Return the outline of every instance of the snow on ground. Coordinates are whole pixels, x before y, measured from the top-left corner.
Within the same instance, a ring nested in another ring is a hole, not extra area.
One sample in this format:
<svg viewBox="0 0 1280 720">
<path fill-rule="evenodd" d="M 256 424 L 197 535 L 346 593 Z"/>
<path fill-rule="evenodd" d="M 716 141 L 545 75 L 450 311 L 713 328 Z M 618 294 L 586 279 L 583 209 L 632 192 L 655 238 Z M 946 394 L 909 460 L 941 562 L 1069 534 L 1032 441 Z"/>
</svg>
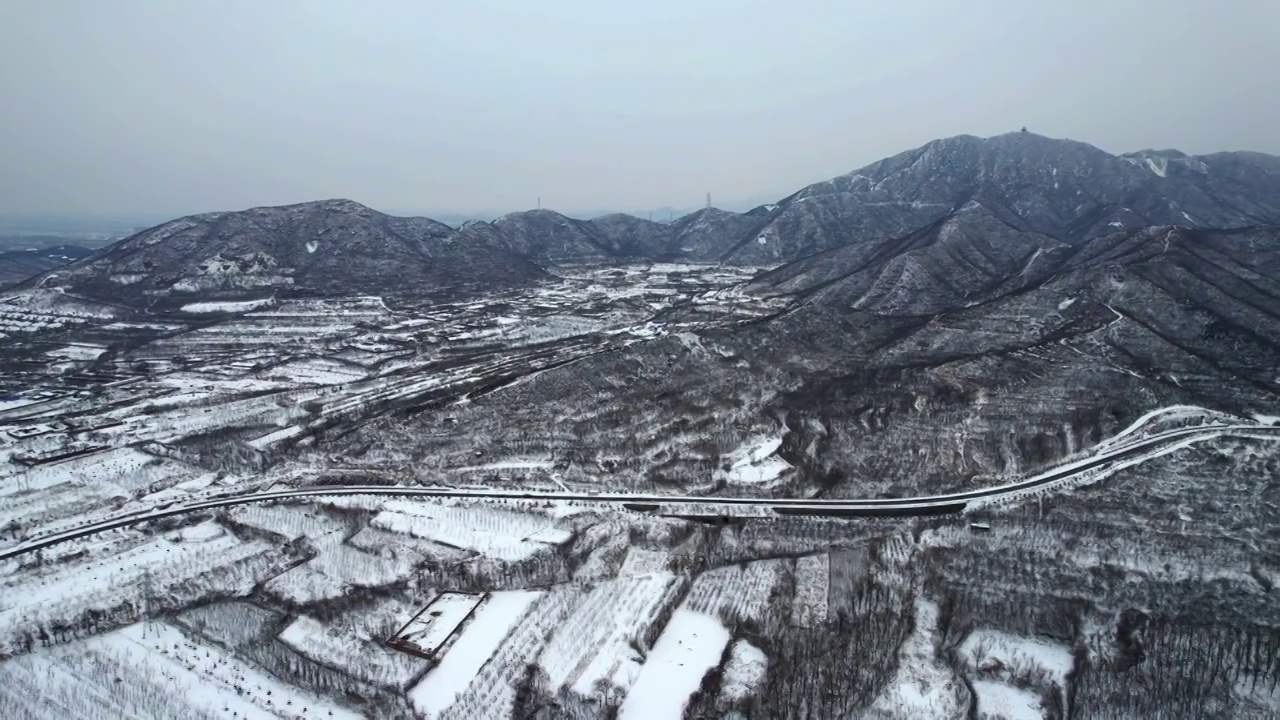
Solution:
<svg viewBox="0 0 1280 720">
<path fill-rule="evenodd" d="M 1041 668 L 1050 674 L 1061 687 L 1066 687 L 1066 677 L 1071 671 L 1074 662 L 1070 649 L 1065 646 L 1040 640 L 1014 635 L 991 629 L 977 629 L 970 633 L 957 649 L 961 657 L 977 668 L 997 663 L 1005 668 L 1008 672 L 1016 674 L 1022 669 Z"/>
<path fill-rule="evenodd" d="M 717 470 L 716 477 L 732 484 L 747 485 L 758 485 L 772 482 L 788 470 L 792 469 L 791 465 L 781 458 L 774 455 L 782 444 L 782 437 L 756 437 L 745 442 L 726 456 L 725 460 L 730 464 L 729 470 Z"/>
<path fill-rule="evenodd" d="M 394 639 L 399 643 L 410 646 L 427 655 L 433 655 L 453 636 L 455 631 L 466 621 L 486 597 L 482 594 L 454 592 L 446 592 L 438 595 L 424 608 L 417 613 L 396 634 Z"/>
<path fill-rule="evenodd" d="M 28 717 L 48 717 L 52 707 L 59 716 L 105 718 L 140 717 L 204 718 L 235 716 L 245 718 L 357 718 L 361 716 L 331 701 L 282 682 L 210 644 L 191 639 L 176 627 L 165 624 L 140 623 L 105 635 L 39 651 L 6 662 L 0 690 L 0 705 L 29 708 Z"/>
<path fill-rule="evenodd" d="M 108 349 L 104 346 L 100 346 L 81 344 L 70 344 L 46 352 L 45 354 L 52 357 L 75 361 L 94 361 Z"/>
<path fill-rule="evenodd" d="M 767 608 L 768 598 L 790 561 L 783 559 L 771 559 L 717 568 L 703 573 L 697 577 L 681 607 L 723 618 L 738 618 L 758 621 L 762 619 Z"/>
<path fill-rule="evenodd" d="M 427 539 L 447 545 L 474 550 L 501 560 L 512 561 L 529 557 L 550 547 L 549 541 L 563 542 L 571 536 L 568 532 L 555 530 L 552 520 L 544 516 L 512 512 L 476 505 L 452 505 L 407 501 L 389 501 L 371 523 L 374 527 Z"/>
<path fill-rule="evenodd" d="M 699 689 L 703 676 L 718 665 L 731 636 L 715 617 L 678 608 L 667 624 L 658 640 L 645 659 L 638 678 L 627 694 L 618 716 L 622 720 L 681 720 L 690 697 Z"/>
<path fill-rule="evenodd" d="M 179 530 L 177 535 L 181 542 L 188 543 L 195 543 L 206 542 L 221 537 L 226 534 L 226 530 L 220 525 L 214 522 L 205 522 L 196 525 L 187 527 Z"/>
<path fill-rule="evenodd" d="M 973 680 L 972 685 L 976 698 L 977 712 L 976 717 L 980 720 L 1041 720 L 1045 717 L 1039 697 L 1026 689 L 1016 688 L 997 682 L 985 680 Z"/>
<path fill-rule="evenodd" d="M 131 448 L 120 448 L 104 452 L 87 455 L 21 470 L 0 484 L 0 496 L 48 488 L 67 483 L 92 488 L 100 483 L 122 482 L 139 473 L 150 463 L 157 462 L 157 458 Z"/>
<path fill-rule="evenodd" d="M 393 533 L 367 526 L 346 540 L 347 544 L 383 557 L 403 557 L 416 566 L 428 559 L 441 563 L 450 564 L 463 561 L 472 556 L 470 552 L 446 546 L 427 540 L 403 534 Z"/>
<path fill-rule="evenodd" d="M 796 597 L 792 605 L 792 622 L 799 626 L 810 627 L 825 622 L 828 612 L 828 598 L 830 574 L 829 554 L 824 553 L 816 555 L 806 556 L 797 559 L 795 577 Z"/>
<path fill-rule="evenodd" d="M 307 506 L 274 506 L 253 504 L 235 507 L 229 513 L 230 519 L 236 523 L 279 535 L 290 541 L 305 537 L 314 545 L 327 546 L 342 542 L 346 527 L 329 515 Z"/>
<path fill-rule="evenodd" d="M 762 650 L 742 638 L 734 642 L 730 650 L 730 656 L 724 667 L 721 685 L 720 697 L 727 704 L 732 704 L 753 696 L 765 679 L 768 665 L 768 658 Z"/>
<path fill-rule="evenodd" d="M 494 654 L 468 685 L 465 692 L 439 717 L 444 720 L 502 720 L 514 716 L 519 685 L 530 665 L 535 663 L 549 637 L 570 615 L 584 595 L 581 585 L 567 583 L 550 587 L 544 595 L 516 625 Z"/>
<path fill-rule="evenodd" d="M 0 400 L 0 412 L 42 402 L 42 400 L 30 398 L 17 397 L 10 399 Z"/>
<path fill-rule="evenodd" d="M 676 578 L 669 574 L 624 577 L 598 583 L 567 620 L 560 625 L 539 658 L 539 664 L 547 674 L 549 688 L 553 693 L 566 686 L 581 697 L 595 697 L 600 683 L 622 690 L 629 688 L 639 674 L 641 658 L 637 655 L 634 644 L 661 611 L 673 601 L 679 585 Z"/>
<path fill-rule="evenodd" d="M 181 307 L 181 312 L 197 314 L 247 312 L 272 305 L 275 301 L 271 298 L 255 300 L 234 302 L 230 301 L 222 302 L 204 302 L 188 304 Z"/>
<path fill-rule="evenodd" d="M 227 378 L 198 373 L 174 372 L 154 380 L 155 385 L 164 388 L 174 388 L 178 390 L 198 393 L 201 397 L 215 394 L 238 393 L 278 390 L 288 386 L 280 382 L 259 380 L 245 377 Z"/>
<path fill-rule="evenodd" d="M 216 586 L 219 593 L 235 594 L 248 593 L 260 581 L 281 571 L 283 558 L 266 543 L 242 542 L 230 534 L 195 544 L 162 537 L 107 557 L 101 554 L 65 560 L 55 568 L 42 568 L 0 577 L 0 653 L 12 652 L 23 635 L 29 636 L 33 626 L 71 624 L 91 611 L 118 612 L 120 608 L 142 608 L 146 598 L 164 598 L 165 602 L 195 602 Z"/>
<path fill-rule="evenodd" d="M 884 689 L 873 705 L 873 709 L 904 720 L 915 720 L 919 718 L 965 718 L 968 707 L 964 685 L 958 681 L 948 667 L 937 660 L 933 653 L 938 619 L 938 609 L 935 603 L 927 600 L 916 600 L 914 632 L 903 644 L 899 652 L 899 664 L 895 676 Z"/>
<path fill-rule="evenodd" d="M 110 331 L 135 330 L 146 330 L 171 331 L 181 329 L 183 325 L 164 323 L 122 322 L 115 322 L 103 326 L 99 329 Z"/>
<path fill-rule="evenodd" d="M 625 559 L 617 574 L 621 576 L 632 575 L 645 575 L 659 573 L 668 571 L 669 556 L 666 552 L 648 550 L 638 547 L 632 547 L 628 551 Z"/>
<path fill-rule="evenodd" d="M 383 646 L 370 638 L 360 636 L 347 627 L 322 623 L 309 616 L 300 616 L 279 634 L 278 639 L 302 655 L 325 666 L 342 668 L 361 680 L 382 687 L 390 687 L 402 691 L 427 665 L 427 661 Z"/>
<path fill-rule="evenodd" d="M 265 379 L 312 385 L 335 385 L 365 379 L 368 373 L 362 368 L 352 364 L 324 358 L 306 358 L 283 363 L 273 367 L 262 373 L 261 377 Z"/>
<path fill-rule="evenodd" d="M 296 437 L 305 433 L 307 428 L 296 425 L 292 425 L 282 429 L 274 431 L 248 441 L 247 444 L 255 449 L 260 450 L 270 447 L 274 445 Z"/>
<path fill-rule="evenodd" d="M 451 705 L 466 689 L 482 668 L 543 593 L 531 591 L 492 592 L 437 666 L 409 691 L 408 698 L 418 712 L 433 718 Z"/>
<path fill-rule="evenodd" d="M 1070 648 L 1043 640 L 1019 636 L 991 629 L 978 629 L 971 632 L 957 649 L 961 659 L 975 669 L 994 671 L 994 675 L 989 684 L 998 685 L 1017 696 L 1022 692 L 1015 689 L 1018 680 L 1039 671 L 1048 674 L 1063 692 L 1062 701 L 1067 702 L 1065 690 L 1068 686 L 1067 677 L 1072 669 L 1074 661 Z M 1035 709 L 1040 707 L 1040 700 L 1032 694 Z"/>
<path fill-rule="evenodd" d="M 265 584 L 264 590 L 284 600 L 298 604 L 308 604 L 338 598 L 350 594 L 352 588 L 339 578 L 332 577 L 311 569 L 304 565 L 291 569 L 273 578 Z"/>
<path fill-rule="evenodd" d="M 344 544 L 334 543 L 322 549 L 316 557 L 304 564 L 293 568 L 269 581 L 264 588 L 282 598 L 301 604 L 339 597 L 350 592 L 351 587 L 378 587 L 393 584 L 407 578 L 414 569 L 408 558 L 381 557 Z"/>
<path fill-rule="evenodd" d="M 1280 416 L 1273 416 L 1256 414 L 1252 417 L 1258 422 L 1267 425 L 1275 425 L 1280 424 Z"/>
<path fill-rule="evenodd" d="M 456 468 L 460 472 L 484 471 L 491 470 L 495 471 L 506 470 L 552 470 L 553 464 L 550 459 L 537 459 L 515 458 L 510 460 L 498 461 L 486 464 Z"/>
<path fill-rule="evenodd" d="M 70 297 L 60 288 L 35 288 L 11 293 L 5 296 L 0 304 L 0 313 L 24 312 L 38 314 L 54 314 L 63 318 L 95 318 L 106 319 L 113 318 L 118 312 L 116 308 Z"/>
</svg>

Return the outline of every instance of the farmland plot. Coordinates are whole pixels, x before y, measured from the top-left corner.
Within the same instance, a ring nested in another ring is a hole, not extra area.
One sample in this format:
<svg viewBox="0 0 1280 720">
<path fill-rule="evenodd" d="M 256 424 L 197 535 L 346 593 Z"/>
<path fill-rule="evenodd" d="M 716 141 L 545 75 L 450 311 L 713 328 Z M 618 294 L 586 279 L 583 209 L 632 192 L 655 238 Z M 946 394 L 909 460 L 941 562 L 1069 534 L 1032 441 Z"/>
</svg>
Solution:
<svg viewBox="0 0 1280 720">
<path fill-rule="evenodd" d="M 802 627 L 810 627 L 824 622 L 827 618 L 830 572 L 830 556 L 825 553 L 797 558 L 795 575 L 796 597 L 792 609 L 792 622 Z"/>
<path fill-rule="evenodd" d="M 409 699 L 415 708 L 429 717 L 437 717 L 453 704 L 504 643 L 543 593 L 527 591 L 492 592 L 444 655 L 442 660 L 409 692 Z"/>
<path fill-rule="evenodd" d="M 1055 690 L 1061 694 L 1061 703 L 1067 703 L 1068 675 L 1073 671 L 1074 659 L 1068 647 L 1046 641 L 983 628 L 972 631 L 956 650 L 967 672 L 972 676 L 979 712 L 985 715 L 998 716 L 997 708 L 1008 706 L 1021 709 L 1022 716 L 1042 716 L 1047 714 L 1039 694 L 1026 689 Z"/>
<path fill-rule="evenodd" d="M 428 560 L 444 563 L 460 562 L 472 556 L 470 552 L 447 546 L 428 540 L 415 537 L 411 535 L 390 532 L 372 527 L 365 527 L 347 540 L 348 544 L 375 555 L 404 559 L 411 564 L 418 565 Z"/>
<path fill-rule="evenodd" d="M 730 654 L 723 671 L 719 700 L 720 705 L 730 706 L 741 702 L 755 694 L 764 681 L 768 668 L 768 658 L 762 650 L 744 639 L 735 640 L 730 650 Z"/>
<path fill-rule="evenodd" d="M 691 611 L 708 614 L 728 622 L 735 622 L 739 620 L 762 620 L 767 609 L 769 596 L 791 564 L 791 560 L 766 560 L 717 568 L 703 573 L 696 578 L 683 605 Z"/>
<path fill-rule="evenodd" d="M 963 717 L 968 707 L 968 694 L 964 685 L 947 666 L 940 662 L 934 655 L 937 634 L 938 614 L 937 604 L 926 600 L 916 600 L 914 634 L 907 639 L 900 650 L 898 671 L 872 707 L 886 717 L 905 720 L 924 717 L 949 718 Z"/>
<path fill-rule="evenodd" d="M 288 541 L 306 538 L 312 543 L 322 547 L 341 542 L 347 530 L 346 525 L 335 518 L 316 509 L 304 506 L 252 504 L 233 508 L 228 514 L 230 522 L 277 535 Z"/>
<path fill-rule="evenodd" d="M 698 690 L 705 674 L 718 665 L 731 638 L 729 633 L 714 616 L 679 608 L 673 615 L 644 661 L 639 677 L 628 693 L 618 715 L 621 720 L 656 720 L 660 718 L 682 718 L 690 696 Z"/>
<path fill-rule="evenodd" d="M 178 614 L 176 622 L 208 639 L 234 650 L 249 644 L 261 644 L 271 637 L 283 617 L 281 613 L 241 600 L 232 600 L 195 607 Z"/>
<path fill-rule="evenodd" d="M 378 587 L 393 584 L 409 577 L 414 566 L 405 559 L 376 556 L 344 544 L 334 544 L 325 548 L 312 560 L 271 579 L 264 588 L 268 592 L 288 602 L 300 605 L 341 597 L 357 587 Z"/>
<path fill-rule="evenodd" d="M 241 717 L 356 718 L 361 716 L 328 699 L 298 690 L 212 646 L 193 640 L 176 627 L 164 624 L 140 623 L 118 631 L 65 646 L 43 650 L 0 664 L 0 715 L 7 718 L 46 717 L 51 704 L 60 708 L 65 716 L 89 719 L 127 717 L 209 718 Z"/>
<path fill-rule="evenodd" d="M 425 607 L 413 616 L 388 642 L 409 652 L 426 657 L 434 657 L 443 646 L 452 638 L 459 627 L 469 619 L 476 609 L 485 599 L 485 595 L 469 593 L 445 592 L 438 595 Z"/>
<path fill-rule="evenodd" d="M 279 572 L 291 560 L 267 542 L 243 542 L 212 522 L 168 536 L 155 538 L 125 549 L 106 546 L 99 552 L 41 573 L 25 572 L 0 578 L 0 651 L 18 646 L 50 627 L 84 627 L 86 613 L 94 612 L 100 617 L 121 619 L 138 618 L 148 605 L 152 611 L 191 603 L 211 591 L 232 594 L 247 594 L 258 582 Z"/>
<path fill-rule="evenodd" d="M 745 442 L 726 456 L 725 460 L 729 467 L 716 472 L 716 477 L 734 485 L 754 486 L 771 484 L 793 467 L 775 454 L 782 445 L 781 437 L 756 437 Z"/>
<path fill-rule="evenodd" d="M 140 471 L 149 464 L 158 461 L 155 457 L 132 448 L 121 448 L 46 464 L 10 473 L 0 480 L 0 493 L 7 494 L 23 491 L 39 490 L 65 484 L 81 485 L 91 487 L 97 483 L 125 478 Z"/>
<path fill-rule="evenodd" d="M 582 586 L 575 584 L 561 584 L 549 589 L 508 636 L 459 697 L 440 714 L 444 720 L 506 720 L 511 717 L 515 707 L 519 685 L 528 667 L 536 662 L 549 637 L 581 604 L 586 594 Z"/>
<path fill-rule="evenodd" d="M 305 615 L 299 617 L 281 632 L 279 640 L 305 657 L 326 666 L 341 668 L 360 681 L 381 687 L 404 691 L 427 667 L 427 661 L 388 648 L 371 637 L 352 632 L 351 628 L 324 623 Z"/>
<path fill-rule="evenodd" d="M 599 683 L 622 690 L 629 688 L 639 674 L 640 660 L 635 650 L 660 615 L 674 604 L 682 590 L 682 581 L 669 574 L 629 577 L 598 583 L 575 613 L 557 630 L 538 661 L 547 675 L 549 692 L 556 693 L 563 689 L 580 698 L 594 698 Z"/>
<path fill-rule="evenodd" d="M 373 519 L 372 526 L 393 532 L 402 533 L 452 546 L 474 550 L 499 560 L 510 561 L 525 559 L 552 546 L 549 542 L 565 542 L 571 537 L 568 532 L 555 529 L 553 521 L 544 516 L 511 512 L 478 505 L 446 505 L 392 500 L 384 505 L 384 510 Z"/>
</svg>

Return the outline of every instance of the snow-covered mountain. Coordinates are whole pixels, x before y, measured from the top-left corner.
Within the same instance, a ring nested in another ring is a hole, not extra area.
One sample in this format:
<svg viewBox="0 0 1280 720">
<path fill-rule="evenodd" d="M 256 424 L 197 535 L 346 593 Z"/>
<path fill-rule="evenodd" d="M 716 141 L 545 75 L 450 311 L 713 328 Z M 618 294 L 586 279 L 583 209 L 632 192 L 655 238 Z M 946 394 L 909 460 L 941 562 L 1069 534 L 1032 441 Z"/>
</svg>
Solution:
<svg viewBox="0 0 1280 720">
<path fill-rule="evenodd" d="M 404 218 L 385 215 L 348 200 L 332 200 L 277 207 L 265 207 L 236 212 L 218 212 L 182 218 L 148 229 L 73 263 L 33 279 L 32 284 L 62 287 L 95 297 L 130 302 L 172 296 L 204 296 L 278 290 L 320 294 L 426 292 L 457 287 L 507 285 L 545 276 L 538 266 L 500 246 L 473 240 L 446 225 L 424 218 Z"/>
<path fill-rule="evenodd" d="M 786 198 L 739 215 L 709 207 L 665 224 L 618 213 L 581 221 L 547 209 L 512 213 L 490 222 L 470 221 L 457 230 L 430 219 L 387 216 L 350 201 L 338 200 L 192 216 L 153 227 L 79 262 L 41 277 L 38 282 L 74 287 L 103 297 L 206 293 L 262 288 L 285 288 L 313 292 L 425 292 L 526 282 L 557 265 L 644 261 L 718 261 L 741 265 L 777 265 L 839 249 L 840 257 L 875 259 L 892 248 L 920 241 L 920 232 L 953 227 L 943 219 L 980 207 L 988 226 L 1035 236 L 1038 242 L 1074 245 L 1089 239 L 1156 225 L 1225 229 L 1280 223 L 1280 157 L 1242 152 L 1189 156 L 1175 150 L 1147 150 L 1116 156 L 1084 143 L 1019 132 L 984 139 L 965 135 L 938 140 L 841 176 L 806 187 Z M 849 271 L 845 264 L 807 268 L 805 277 Z M 1010 261 L 1025 257 L 1024 249 L 989 243 L 996 254 L 1011 252 Z M 1000 284 L 1004 265 L 996 261 L 984 282 Z M 970 212 L 964 232 L 980 232 Z"/>
<path fill-rule="evenodd" d="M 743 237 L 725 257 L 736 262 L 774 262 L 790 260 L 850 243 L 902 236 L 930 224 L 974 201 L 1013 227 L 1072 241 L 1153 225 L 1228 228 L 1280 223 L 1280 158 L 1258 153 L 1219 153 L 1194 157 L 1172 150 L 1113 155 L 1088 144 L 1019 132 L 984 139 L 965 135 L 935 141 L 827 181 L 808 186 L 778 203 L 749 237 Z"/>
</svg>

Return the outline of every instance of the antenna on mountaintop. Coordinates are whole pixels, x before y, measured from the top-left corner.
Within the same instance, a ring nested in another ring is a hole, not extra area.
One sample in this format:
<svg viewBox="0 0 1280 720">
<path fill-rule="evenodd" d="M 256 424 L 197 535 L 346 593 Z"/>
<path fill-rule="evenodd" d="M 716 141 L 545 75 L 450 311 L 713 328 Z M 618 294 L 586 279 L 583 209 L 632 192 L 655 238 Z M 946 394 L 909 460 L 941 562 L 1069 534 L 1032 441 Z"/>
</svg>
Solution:
<svg viewBox="0 0 1280 720">
<path fill-rule="evenodd" d="M 537 209 L 541 210 L 541 200 L 540 195 L 537 199 Z"/>
<path fill-rule="evenodd" d="M 706 195 L 706 206 L 709 210 L 711 207 L 711 194 L 709 191 Z"/>
</svg>

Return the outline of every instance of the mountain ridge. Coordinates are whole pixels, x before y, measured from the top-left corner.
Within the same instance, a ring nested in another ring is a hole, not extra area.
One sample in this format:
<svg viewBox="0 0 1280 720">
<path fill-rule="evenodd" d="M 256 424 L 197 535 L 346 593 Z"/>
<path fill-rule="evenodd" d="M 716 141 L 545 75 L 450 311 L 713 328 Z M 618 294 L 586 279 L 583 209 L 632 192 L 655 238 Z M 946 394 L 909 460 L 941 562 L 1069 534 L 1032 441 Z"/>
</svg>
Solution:
<svg viewBox="0 0 1280 720">
<path fill-rule="evenodd" d="M 68 284 L 97 295 L 146 297 L 273 288 L 304 292 L 414 292 L 511 285 L 532 281 L 558 265 L 623 262 L 716 262 L 752 266 L 777 266 L 839 248 L 853 256 L 908 236 L 974 206 L 1012 230 L 1072 244 L 1141 227 L 1174 225 L 1219 228 L 1280 224 L 1280 158 L 1261 153 L 1227 152 L 1192 156 L 1170 148 L 1114 155 L 1086 143 L 1018 132 L 983 138 L 965 134 L 935 140 L 842 175 L 803 187 L 778 202 L 738 214 L 707 207 L 665 224 L 620 213 L 580 221 L 548 209 L 509 213 L 490 221 L 471 221 L 456 229 L 428 218 L 389 216 L 347 199 L 196 214 L 151 227 L 85 258 L 35 277 L 30 283 Z M 173 244 L 173 252 L 154 249 Z"/>
</svg>

